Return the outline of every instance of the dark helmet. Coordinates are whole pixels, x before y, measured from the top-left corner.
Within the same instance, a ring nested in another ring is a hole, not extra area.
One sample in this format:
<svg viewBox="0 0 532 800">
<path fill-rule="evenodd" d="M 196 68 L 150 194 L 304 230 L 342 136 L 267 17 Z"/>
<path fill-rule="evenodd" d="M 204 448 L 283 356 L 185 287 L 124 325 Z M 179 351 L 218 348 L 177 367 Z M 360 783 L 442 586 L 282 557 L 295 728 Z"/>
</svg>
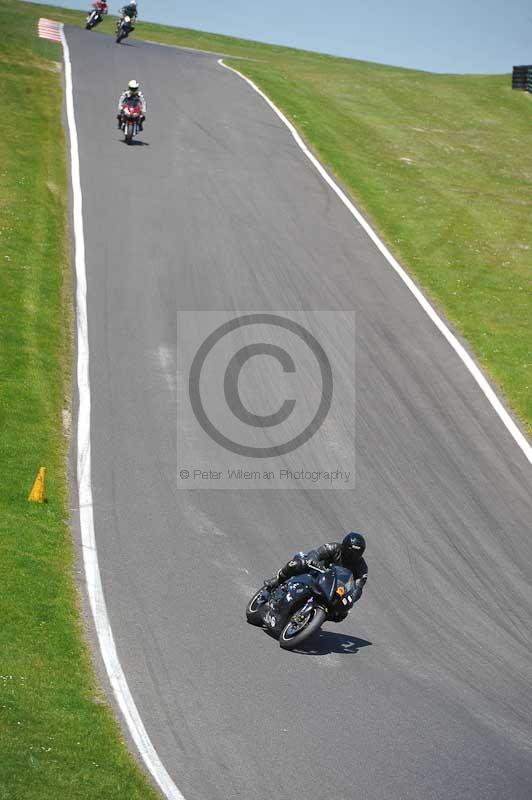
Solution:
<svg viewBox="0 0 532 800">
<path fill-rule="evenodd" d="M 363 535 L 356 532 L 351 532 L 344 537 L 341 545 L 342 557 L 342 562 L 348 569 L 357 564 L 365 551 L 366 543 Z"/>
</svg>

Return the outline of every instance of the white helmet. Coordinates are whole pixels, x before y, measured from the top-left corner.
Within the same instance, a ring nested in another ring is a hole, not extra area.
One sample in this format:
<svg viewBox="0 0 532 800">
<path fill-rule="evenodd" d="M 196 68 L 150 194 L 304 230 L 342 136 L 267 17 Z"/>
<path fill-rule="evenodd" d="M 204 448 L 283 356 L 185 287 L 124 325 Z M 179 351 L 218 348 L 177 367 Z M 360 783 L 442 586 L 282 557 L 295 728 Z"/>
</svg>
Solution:
<svg viewBox="0 0 532 800">
<path fill-rule="evenodd" d="M 137 94 L 139 90 L 140 86 L 138 81 L 133 79 L 129 81 L 128 85 L 128 89 L 131 94 Z"/>
</svg>

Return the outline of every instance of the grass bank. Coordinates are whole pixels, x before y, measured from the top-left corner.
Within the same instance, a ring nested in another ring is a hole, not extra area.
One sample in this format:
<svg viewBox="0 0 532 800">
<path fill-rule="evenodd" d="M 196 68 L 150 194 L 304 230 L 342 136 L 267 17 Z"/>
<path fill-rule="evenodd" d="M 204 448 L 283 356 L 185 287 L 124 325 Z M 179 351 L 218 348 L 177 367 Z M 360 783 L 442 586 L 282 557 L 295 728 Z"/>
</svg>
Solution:
<svg viewBox="0 0 532 800">
<path fill-rule="evenodd" d="M 2 136 L 0 143 L 0 598 L 1 619 L 0 632 L 0 800 L 125 800 L 157 797 L 121 741 L 118 727 L 97 689 L 83 637 L 73 575 L 73 547 L 69 529 L 66 467 L 71 387 L 71 302 L 70 247 L 67 232 L 67 186 L 64 137 L 61 126 L 62 93 L 60 69 L 61 47 L 36 39 L 31 13 L 23 5 L 3 1 L 0 5 L 0 70 L 2 74 Z M 47 504 L 29 504 L 26 499 L 39 466 L 48 466 Z"/>
<path fill-rule="evenodd" d="M 169 44 L 176 44 L 229 54 L 247 60 L 227 61 L 253 79 L 281 108 L 298 127 L 317 154 L 348 190 L 396 255 L 468 342 L 487 373 L 495 380 L 527 430 L 532 434 L 532 216 L 529 211 L 532 190 L 532 96 L 511 90 L 509 76 L 462 76 L 440 75 L 379 65 L 194 31 L 140 22 L 135 36 Z M 66 22 L 81 24 L 83 14 L 59 9 L 47 13 Z M 99 29 L 112 31 L 113 21 L 109 18 Z"/>
</svg>

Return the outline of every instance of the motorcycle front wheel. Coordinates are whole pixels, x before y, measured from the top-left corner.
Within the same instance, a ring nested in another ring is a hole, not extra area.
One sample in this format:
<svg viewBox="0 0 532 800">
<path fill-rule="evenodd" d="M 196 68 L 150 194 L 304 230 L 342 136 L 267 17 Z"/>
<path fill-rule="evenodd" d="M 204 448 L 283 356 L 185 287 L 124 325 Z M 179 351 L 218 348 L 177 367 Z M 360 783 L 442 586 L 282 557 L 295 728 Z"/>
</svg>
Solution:
<svg viewBox="0 0 532 800">
<path fill-rule="evenodd" d="M 134 123 L 128 123 L 126 127 L 125 134 L 125 140 L 127 144 L 131 144 L 131 143 L 133 139 L 135 127 Z"/>
<path fill-rule="evenodd" d="M 295 649 L 299 646 L 309 637 L 320 628 L 327 618 L 327 612 L 320 606 L 314 606 L 307 613 L 295 612 L 281 632 L 279 639 L 280 648 L 287 650 L 291 650 Z"/>
<path fill-rule="evenodd" d="M 262 614 L 261 612 L 266 601 L 265 597 L 265 593 L 263 589 L 260 589 L 253 597 L 248 604 L 246 608 L 246 617 L 249 624 L 260 626 L 262 625 Z"/>
</svg>

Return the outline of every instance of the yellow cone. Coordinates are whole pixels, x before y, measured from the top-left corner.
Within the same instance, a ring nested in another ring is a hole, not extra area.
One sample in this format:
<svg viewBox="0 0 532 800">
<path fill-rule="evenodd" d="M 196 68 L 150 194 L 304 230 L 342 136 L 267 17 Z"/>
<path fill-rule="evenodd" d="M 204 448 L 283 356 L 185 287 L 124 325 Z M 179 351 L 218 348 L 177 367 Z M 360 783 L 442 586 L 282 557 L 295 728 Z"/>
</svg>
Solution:
<svg viewBox="0 0 532 800">
<path fill-rule="evenodd" d="M 29 495 L 28 500 L 34 502 L 43 503 L 45 498 L 44 496 L 45 490 L 45 482 L 46 468 L 42 466 L 39 470 L 32 489 Z"/>
</svg>

